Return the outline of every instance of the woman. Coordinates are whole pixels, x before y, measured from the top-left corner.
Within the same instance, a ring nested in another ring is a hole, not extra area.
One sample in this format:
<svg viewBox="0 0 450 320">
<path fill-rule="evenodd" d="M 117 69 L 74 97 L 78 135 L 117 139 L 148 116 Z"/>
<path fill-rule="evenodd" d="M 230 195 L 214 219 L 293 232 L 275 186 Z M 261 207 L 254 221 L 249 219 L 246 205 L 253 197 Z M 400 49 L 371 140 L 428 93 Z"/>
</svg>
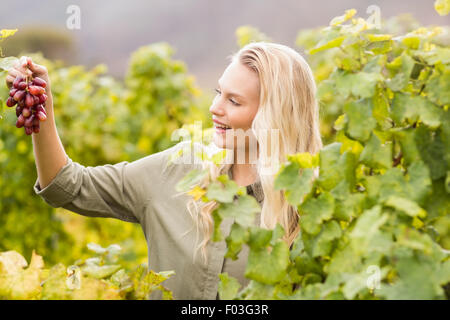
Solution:
<svg viewBox="0 0 450 320">
<path fill-rule="evenodd" d="M 290 246 L 299 230 L 297 209 L 288 204 L 281 191 L 275 191 L 273 187 L 275 170 L 267 171 L 267 163 L 283 163 L 286 159 L 286 155 L 301 152 L 317 153 L 322 146 L 319 130 L 319 117 L 315 94 L 315 85 L 312 73 L 306 62 L 295 50 L 280 44 L 261 42 L 248 44 L 232 56 L 231 62 L 218 81 L 217 94 L 210 108 L 216 128 L 213 141 L 217 147 L 229 149 L 233 155 L 233 164 L 225 163 L 218 167 L 207 162 L 199 164 L 187 163 L 167 164 L 170 155 L 179 151 L 186 143 L 182 142 L 166 150 L 129 163 L 125 161 L 112 165 L 85 167 L 71 160 L 65 152 L 58 135 L 54 118 L 50 81 L 46 68 L 33 63 L 30 58 L 23 57 L 20 64 L 10 70 L 6 80 L 9 87 L 17 75 L 36 75 L 47 81 L 47 121 L 41 124 L 40 133 L 32 136 L 38 176 L 34 189 L 50 206 L 63 208 L 89 217 L 110 217 L 141 224 L 148 244 L 149 268 L 156 271 L 173 270 L 177 273 L 164 284 L 171 290 L 175 299 L 217 299 L 218 273 L 225 272 L 238 279 L 243 286 L 249 282 L 244 276 L 248 252 L 248 248 L 243 248 L 236 261 L 225 259 L 226 245 L 224 241 L 214 242 L 210 241 L 213 230 L 212 210 L 218 205 L 214 202 L 204 203 L 196 202 L 187 195 L 176 196 L 175 185 L 190 170 L 196 168 L 209 168 L 211 178 L 227 173 L 239 186 L 247 186 L 247 191 L 260 202 L 262 210 L 255 223 L 266 228 L 274 228 L 277 222 L 283 226 L 286 232 L 284 239 Z M 223 220 L 221 226 L 225 235 L 232 222 Z M 238 134 L 249 130 L 253 135 L 243 141 Z M 267 139 L 267 130 L 278 134 Z M 251 140 L 257 141 L 257 148 L 251 148 Z M 159 292 L 152 294 L 150 298 L 161 298 Z M 199 183 L 204 188 L 208 181 Z M 199 250 L 203 255 L 194 255 Z M 253 161 L 256 152 L 257 162 Z"/>
</svg>

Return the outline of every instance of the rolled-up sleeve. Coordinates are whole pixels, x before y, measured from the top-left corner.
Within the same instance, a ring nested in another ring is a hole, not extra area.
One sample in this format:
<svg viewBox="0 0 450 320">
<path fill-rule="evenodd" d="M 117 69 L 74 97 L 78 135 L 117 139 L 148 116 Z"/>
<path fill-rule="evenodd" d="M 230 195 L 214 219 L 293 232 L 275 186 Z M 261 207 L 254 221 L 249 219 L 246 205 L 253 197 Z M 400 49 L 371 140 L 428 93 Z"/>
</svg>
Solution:
<svg viewBox="0 0 450 320">
<path fill-rule="evenodd" d="M 137 212 L 140 208 L 142 201 L 139 191 L 136 187 L 139 187 L 133 179 L 139 172 L 140 167 L 126 161 L 121 162 L 113 165 L 109 164 L 92 167 L 90 166 L 86 167 L 74 161 L 67 156 L 67 161 L 65 166 L 59 171 L 54 179 L 45 188 L 41 189 L 39 183 L 39 179 L 37 179 L 33 187 L 36 194 L 43 198 L 46 203 L 55 208 L 61 207 L 79 214 L 91 217 L 108 217 L 115 218 L 125 221 L 140 223 Z"/>
</svg>

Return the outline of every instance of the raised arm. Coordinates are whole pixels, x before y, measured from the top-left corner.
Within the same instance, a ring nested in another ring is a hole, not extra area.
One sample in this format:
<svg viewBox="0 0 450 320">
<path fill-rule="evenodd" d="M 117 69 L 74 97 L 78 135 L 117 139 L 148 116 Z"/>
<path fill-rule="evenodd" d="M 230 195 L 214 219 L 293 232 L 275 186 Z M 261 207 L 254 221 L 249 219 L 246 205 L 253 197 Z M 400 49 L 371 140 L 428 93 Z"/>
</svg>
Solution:
<svg viewBox="0 0 450 320">
<path fill-rule="evenodd" d="M 104 217 L 112 217 L 127 221 L 138 222 L 135 214 L 138 204 L 136 190 L 129 181 L 134 179 L 131 171 L 126 168 L 127 163 L 123 162 L 115 165 L 109 165 L 94 167 L 87 167 L 72 161 L 66 153 L 57 131 L 54 114 L 50 79 L 46 67 L 36 64 L 29 57 L 22 57 L 19 62 L 8 73 L 6 80 L 8 87 L 12 86 L 14 79 L 18 76 L 28 76 L 39 77 L 47 82 L 46 93 L 48 97 L 45 105 L 47 119 L 40 123 L 40 132 L 32 134 L 32 140 L 38 177 L 34 186 L 35 193 L 39 195 L 49 204 L 54 207 L 61 207 L 87 216 Z M 125 176 L 130 171 L 130 180 Z"/>
<path fill-rule="evenodd" d="M 67 156 L 58 134 L 55 122 L 53 107 L 53 102 L 51 90 L 51 85 L 47 70 L 45 66 L 38 65 L 32 62 L 31 58 L 26 57 L 22 57 L 18 63 L 8 73 L 6 80 L 8 87 L 11 87 L 15 77 L 20 75 L 27 76 L 39 77 L 47 82 L 46 91 L 48 98 L 45 103 L 45 107 L 47 115 L 47 119 L 40 123 L 40 132 L 37 134 L 32 134 L 33 147 L 40 188 L 46 188 L 61 169 L 67 162 Z"/>
<path fill-rule="evenodd" d="M 46 68 L 35 64 L 29 58 L 21 59 L 22 63 L 10 71 L 6 81 L 9 86 L 17 75 L 29 75 L 38 76 L 47 82 L 47 92 L 48 98 L 46 102 L 47 120 L 42 123 L 40 132 L 32 135 L 38 177 L 33 188 L 36 194 L 42 197 L 44 201 L 53 207 L 62 207 L 73 212 L 92 217 L 109 217 L 132 222 L 139 222 L 143 220 L 144 209 L 149 200 L 158 201 L 167 201 L 169 196 L 160 192 L 166 178 L 165 168 L 170 154 L 179 150 L 184 144 L 182 143 L 158 153 L 153 154 L 130 163 L 125 161 L 113 165 L 109 164 L 92 167 L 87 167 L 72 160 L 65 152 L 57 132 L 53 110 L 53 103 L 50 82 Z"/>
</svg>

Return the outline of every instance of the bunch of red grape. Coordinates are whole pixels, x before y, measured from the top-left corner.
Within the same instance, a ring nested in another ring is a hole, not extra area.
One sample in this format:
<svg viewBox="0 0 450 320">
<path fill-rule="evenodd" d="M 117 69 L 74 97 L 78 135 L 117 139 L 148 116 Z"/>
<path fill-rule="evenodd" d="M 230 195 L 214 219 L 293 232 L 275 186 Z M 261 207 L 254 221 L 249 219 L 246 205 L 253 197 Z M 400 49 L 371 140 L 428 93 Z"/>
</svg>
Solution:
<svg viewBox="0 0 450 320">
<path fill-rule="evenodd" d="M 6 104 L 8 107 L 12 107 L 17 104 L 16 109 L 16 115 L 18 118 L 15 126 L 18 128 L 24 127 L 26 135 L 30 135 L 33 133 L 39 133 L 40 127 L 40 121 L 45 121 L 47 117 L 45 109 L 45 101 L 47 100 L 47 96 L 45 93 L 45 88 L 47 84 L 43 79 L 36 77 L 31 81 L 21 76 L 17 76 L 14 81 L 12 89 L 10 91 L 10 96 L 7 100 Z"/>
</svg>

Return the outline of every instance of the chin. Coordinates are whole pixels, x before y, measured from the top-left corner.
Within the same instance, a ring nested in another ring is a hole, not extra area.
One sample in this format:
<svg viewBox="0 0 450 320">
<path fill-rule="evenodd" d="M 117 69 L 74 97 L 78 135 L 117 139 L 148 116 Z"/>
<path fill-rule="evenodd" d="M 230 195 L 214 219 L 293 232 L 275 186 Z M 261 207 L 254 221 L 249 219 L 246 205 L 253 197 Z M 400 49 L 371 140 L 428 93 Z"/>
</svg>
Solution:
<svg viewBox="0 0 450 320">
<path fill-rule="evenodd" d="M 227 140 L 219 136 L 215 133 L 214 134 L 213 141 L 215 145 L 219 148 L 224 149 L 230 149 L 230 150 L 234 149 L 233 144 L 234 143 L 227 143 Z"/>
</svg>

